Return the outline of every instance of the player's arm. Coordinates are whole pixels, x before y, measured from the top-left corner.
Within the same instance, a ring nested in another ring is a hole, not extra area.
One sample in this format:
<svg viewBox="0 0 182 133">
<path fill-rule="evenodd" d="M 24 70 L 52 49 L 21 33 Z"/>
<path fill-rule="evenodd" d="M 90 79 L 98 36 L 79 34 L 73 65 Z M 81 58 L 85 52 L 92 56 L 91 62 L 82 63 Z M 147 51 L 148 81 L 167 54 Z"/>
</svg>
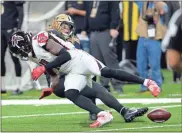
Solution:
<svg viewBox="0 0 182 133">
<path fill-rule="evenodd" d="M 48 70 L 59 67 L 70 60 L 71 60 L 71 55 L 64 49 L 62 49 L 59 53 L 57 58 L 51 62 L 45 65 L 46 70 Z"/>
<path fill-rule="evenodd" d="M 46 71 L 49 71 L 53 69 L 54 68 L 60 67 L 63 64 L 70 60 L 71 60 L 71 56 L 67 51 L 67 49 L 70 49 L 63 43 L 67 43 L 66 42 L 47 33 L 48 32 L 44 32 L 38 35 L 38 45 L 44 49 L 45 50 L 53 54 L 53 55 L 57 56 L 57 58 L 45 65 L 40 66 L 34 69 L 32 73 L 32 77 L 35 81 L 36 80 Z"/>
<path fill-rule="evenodd" d="M 42 33 L 38 35 L 38 40 L 39 46 L 40 46 L 45 50 L 56 56 L 57 56 L 57 58 L 51 62 L 47 63 L 45 66 L 46 70 L 50 70 L 50 69 L 59 67 L 63 64 L 70 60 L 71 58 L 70 54 L 66 51 L 70 48 L 66 47 L 66 42 L 59 38 L 46 32 Z"/>
</svg>

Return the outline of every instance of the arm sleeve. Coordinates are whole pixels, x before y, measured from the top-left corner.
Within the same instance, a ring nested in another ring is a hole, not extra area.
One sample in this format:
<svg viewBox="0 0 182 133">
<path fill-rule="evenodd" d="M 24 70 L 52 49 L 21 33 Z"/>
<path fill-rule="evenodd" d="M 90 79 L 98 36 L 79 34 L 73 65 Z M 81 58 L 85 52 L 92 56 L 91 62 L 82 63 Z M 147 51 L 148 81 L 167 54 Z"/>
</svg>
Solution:
<svg viewBox="0 0 182 133">
<path fill-rule="evenodd" d="M 51 62 L 45 65 L 46 70 L 50 70 L 50 69 L 59 67 L 68 61 L 71 60 L 71 56 L 66 50 L 62 49 L 59 54 L 57 58 Z"/>
<path fill-rule="evenodd" d="M 116 28 L 119 24 L 120 20 L 120 16 L 119 3 L 118 1 L 112 1 L 109 3 L 110 9 L 111 20 L 110 25 L 110 29 L 116 29 Z"/>
</svg>

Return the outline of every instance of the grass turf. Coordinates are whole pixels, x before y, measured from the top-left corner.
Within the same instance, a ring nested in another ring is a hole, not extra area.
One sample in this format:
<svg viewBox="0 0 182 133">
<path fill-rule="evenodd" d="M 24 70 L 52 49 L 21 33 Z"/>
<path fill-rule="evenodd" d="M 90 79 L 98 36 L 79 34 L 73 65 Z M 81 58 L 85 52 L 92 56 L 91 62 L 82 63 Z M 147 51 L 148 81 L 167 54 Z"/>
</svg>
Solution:
<svg viewBox="0 0 182 133">
<path fill-rule="evenodd" d="M 171 131 L 182 132 L 182 106 L 177 107 L 167 108 L 168 111 L 171 112 L 172 116 L 167 122 L 163 123 L 153 123 L 145 116 L 138 118 L 132 123 L 125 123 L 121 116 L 117 112 L 113 112 L 114 119 L 113 122 L 101 128 L 92 129 L 87 126 L 93 121 L 88 120 L 88 113 L 74 105 L 53 105 L 47 106 L 19 105 L 12 105 L 10 106 L 2 106 L 1 110 L 2 112 L 1 127 L 1 131 L 8 131 L 6 132 L 15 131 L 20 132 L 33 131 L 37 132 L 42 131 L 47 131 L 51 132 L 53 131 L 62 132 L 75 131 L 79 132 L 84 131 L 113 131 L 142 132 L 146 132 L 150 131 L 151 132 L 156 131 L 169 132 Z M 165 70 L 163 72 L 165 79 L 163 86 L 163 90 L 159 98 L 181 98 L 182 96 L 181 84 L 176 84 L 172 82 L 172 72 Z M 112 91 L 113 95 L 118 98 L 153 98 L 149 92 L 143 93 L 135 93 L 139 89 L 139 85 L 125 85 L 123 89 L 124 89 L 124 94 L 118 93 Z M 26 91 L 23 95 L 16 96 L 12 96 L 9 91 L 6 95 L 2 95 L 2 99 L 23 99 L 21 100 L 30 99 L 38 99 L 39 95 L 40 95 L 40 91 L 36 90 Z M 167 104 L 162 104 L 151 104 L 147 105 L 139 104 L 126 104 L 126 106 L 131 107 L 138 107 L 149 106 L 147 107 L 181 105 L 181 103 Z M 81 114 L 59 114 L 62 113 L 68 113 L 70 112 L 84 112 Z M 59 97 L 52 95 L 47 99 L 56 99 Z M 6 116 L 15 116 L 18 118 L 2 118 Z M 17 117 L 21 115 L 32 115 L 29 117 L 23 116 L 20 118 Z M 103 105 L 99 106 L 108 110 L 109 108 Z M 41 114 L 39 115 L 31 116 L 34 114 Z"/>
<path fill-rule="evenodd" d="M 16 132 L 25 131 L 37 131 L 35 132 L 42 131 L 50 131 L 48 132 L 54 131 L 63 132 L 76 131 L 80 132 L 81 131 L 94 131 L 98 130 L 109 131 L 132 131 L 136 132 L 141 131 L 179 131 L 177 132 L 182 131 L 182 125 L 180 125 L 182 122 L 182 113 L 181 106 L 177 107 L 167 108 L 168 111 L 172 113 L 172 117 L 167 121 L 164 123 L 155 123 L 149 120 L 146 115 L 142 117 L 138 118 L 136 118 L 134 122 L 130 123 L 125 123 L 123 119 L 117 112 L 113 111 L 114 120 L 109 124 L 101 128 L 93 129 L 89 128 L 88 126 L 92 121 L 88 120 L 88 113 L 74 105 L 61 105 L 39 106 L 17 106 L 11 105 L 13 106 L 3 106 L 2 110 L 2 131 L 18 131 Z M 172 106 L 175 104 L 152 104 L 148 105 L 136 104 L 129 104 L 126 106 L 131 107 L 142 107 L 146 106 L 150 107 L 163 106 Z M 3 118 L 3 117 L 8 116 L 19 116 L 21 115 L 25 115 L 20 118 Z M 61 115 L 61 113 L 69 113 L 72 112 L 83 112 L 83 114 L 67 114 Z M 109 109 L 109 108 L 103 105 L 99 106 L 105 109 Z M 32 115 L 34 114 L 35 116 L 26 117 L 26 115 Z M 176 104 L 174 105 L 180 105 L 180 103 Z"/>
</svg>

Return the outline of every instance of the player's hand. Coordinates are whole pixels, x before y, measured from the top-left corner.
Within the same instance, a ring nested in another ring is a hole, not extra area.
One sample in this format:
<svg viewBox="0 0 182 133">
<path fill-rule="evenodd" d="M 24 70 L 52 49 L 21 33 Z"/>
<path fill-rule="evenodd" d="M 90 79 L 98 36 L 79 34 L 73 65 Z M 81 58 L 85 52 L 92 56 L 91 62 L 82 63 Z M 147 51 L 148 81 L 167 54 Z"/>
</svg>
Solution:
<svg viewBox="0 0 182 133">
<path fill-rule="evenodd" d="M 32 79 L 35 80 L 36 80 L 46 71 L 45 66 L 39 66 L 35 68 L 34 68 L 32 72 Z"/>
<path fill-rule="evenodd" d="M 39 98 L 40 99 L 41 99 L 48 96 L 52 94 L 53 90 L 52 88 L 46 88 L 44 89 L 43 89 Z"/>
</svg>

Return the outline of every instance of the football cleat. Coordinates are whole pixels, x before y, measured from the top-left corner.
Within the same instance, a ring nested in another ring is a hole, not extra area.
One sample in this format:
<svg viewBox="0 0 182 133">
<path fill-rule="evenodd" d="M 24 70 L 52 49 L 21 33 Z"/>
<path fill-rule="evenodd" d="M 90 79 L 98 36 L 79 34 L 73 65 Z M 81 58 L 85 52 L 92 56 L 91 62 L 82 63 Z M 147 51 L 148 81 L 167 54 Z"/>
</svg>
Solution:
<svg viewBox="0 0 182 133">
<path fill-rule="evenodd" d="M 94 128 L 100 127 L 106 124 L 111 122 L 113 119 L 113 117 L 111 113 L 110 112 L 102 111 L 100 112 L 99 112 L 97 116 L 97 120 L 91 124 L 90 123 L 89 127 Z"/>
<path fill-rule="evenodd" d="M 150 91 L 154 97 L 157 97 L 160 93 L 160 88 L 155 81 L 149 79 L 147 83 L 147 86 Z"/>
<path fill-rule="evenodd" d="M 145 108 L 131 109 L 126 109 L 126 111 L 124 115 L 123 115 L 125 122 L 132 122 L 136 117 L 143 116 L 148 110 L 148 109 L 146 106 Z"/>
</svg>

